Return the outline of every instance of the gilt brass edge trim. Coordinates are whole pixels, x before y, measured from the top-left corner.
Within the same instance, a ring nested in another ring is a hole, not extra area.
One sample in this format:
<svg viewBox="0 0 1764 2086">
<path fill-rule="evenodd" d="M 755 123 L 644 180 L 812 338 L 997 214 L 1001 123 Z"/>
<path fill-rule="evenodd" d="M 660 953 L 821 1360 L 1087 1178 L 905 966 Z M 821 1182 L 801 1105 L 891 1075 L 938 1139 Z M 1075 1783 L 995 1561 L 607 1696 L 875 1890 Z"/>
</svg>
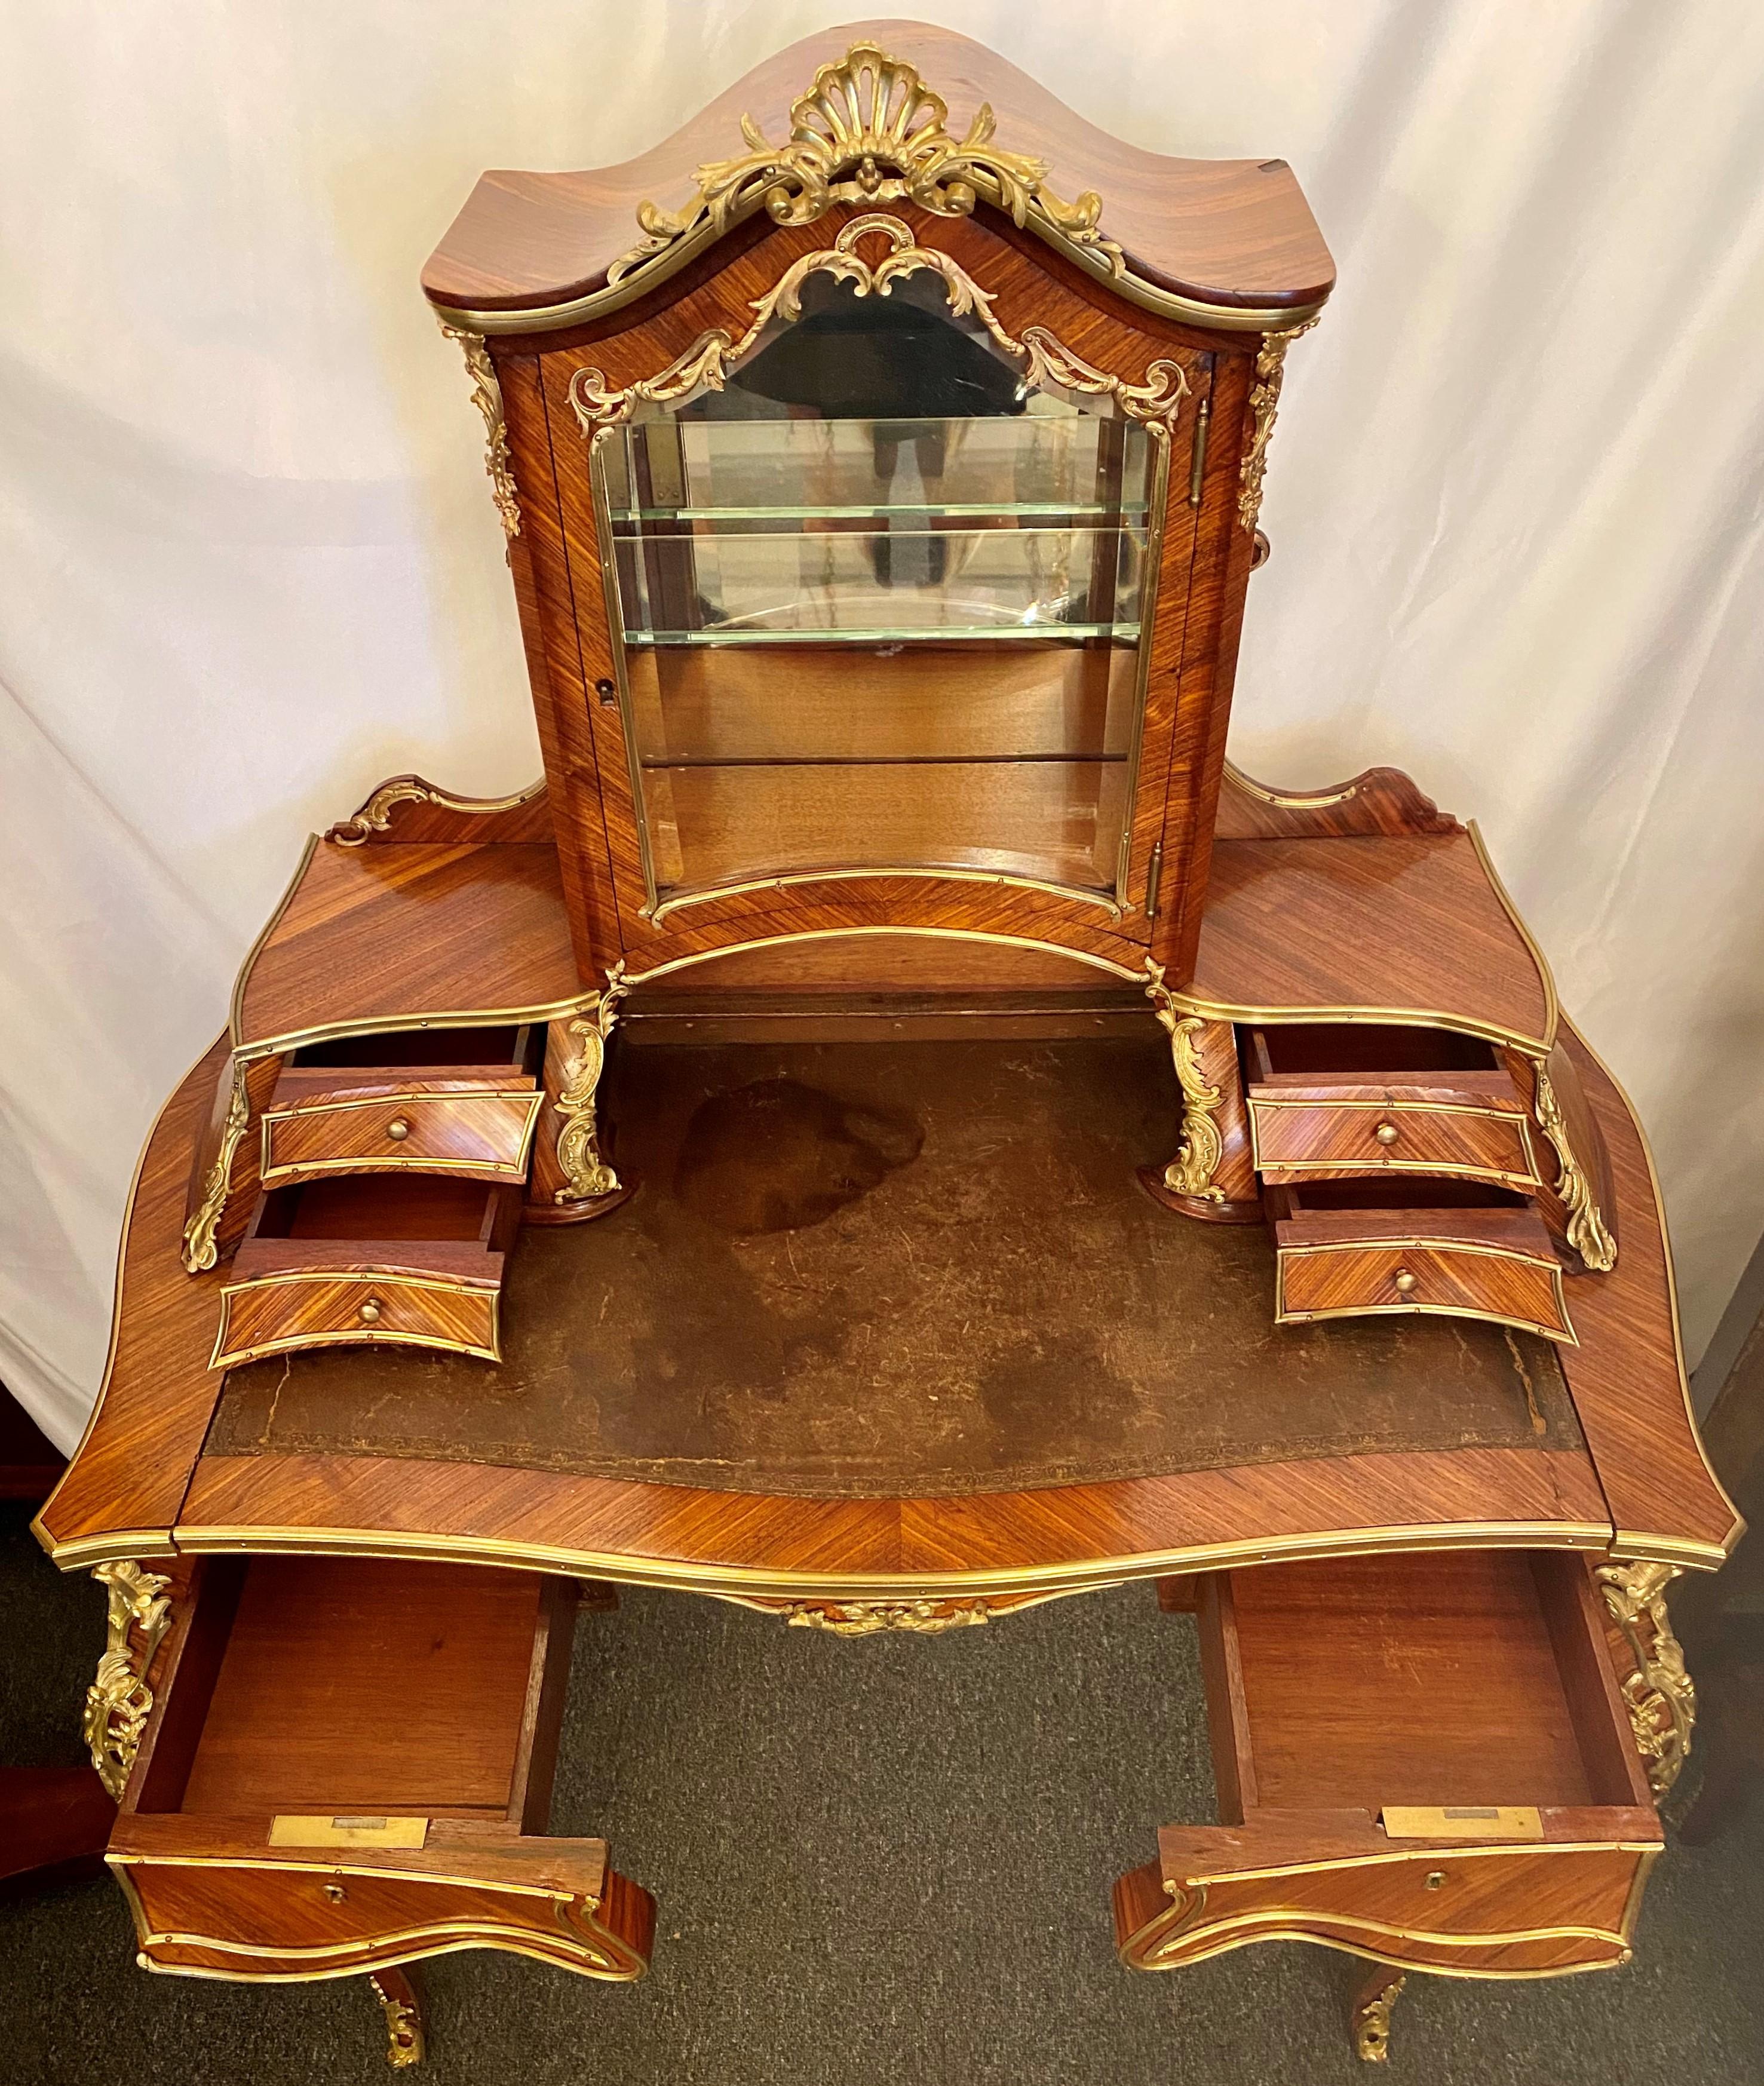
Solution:
<svg viewBox="0 0 1764 2086">
<path fill-rule="evenodd" d="M 1273 1185 L 1280 1185 L 1284 1177 L 1295 1175 L 1331 1175 L 1346 1179 L 1378 1180 L 1389 1173 L 1412 1180 L 1468 1178 L 1528 1194 L 1540 1186 L 1536 1175 L 1447 1162 L 1380 1164 L 1370 1160 L 1362 1162 L 1349 1158 L 1314 1160 L 1266 1159 L 1251 1147 L 1254 1169 Z"/>
<path fill-rule="evenodd" d="M 650 908 L 649 917 L 656 928 L 670 915 L 692 907 L 735 896 L 812 883 L 901 877 L 922 880 L 976 883 L 1037 891 L 1053 896 L 1097 905 L 1115 919 L 1123 918 L 1128 909 L 1104 892 L 1010 873 L 951 867 L 916 866 L 832 868 L 783 873 L 775 876 L 718 885 L 660 900 Z"/>
<path fill-rule="evenodd" d="M 63 1571 L 77 1571 L 104 1563 L 151 1556 L 176 1556 L 178 1553 L 173 1529 L 121 1529 L 63 1542 L 57 1540 L 43 1525 L 40 1512 L 29 1525 L 51 1561 Z"/>
<path fill-rule="evenodd" d="M 434 1351 L 456 1353 L 493 1363 L 501 1363 L 500 1346 L 479 1346 L 421 1334 L 377 1331 L 364 1329 L 360 1331 L 320 1331 L 288 1335 L 237 1349 L 226 1350 L 219 1343 L 208 1366 L 211 1370 L 230 1370 L 277 1354 L 338 1345 L 415 1345 Z"/>
<path fill-rule="evenodd" d="M 1284 791 L 1254 779 L 1228 759 L 1224 764 L 1223 778 L 1247 796 L 1272 808 L 1297 811 L 1326 809 L 1351 800 L 1358 794 L 1358 777 L 1334 790 L 1310 793 Z"/>
<path fill-rule="evenodd" d="M 1246 1025 L 1259 1024 L 1277 1025 L 1327 1023 L 1444 1029 L 1514 1048 L 1534 1057 L 1553 1046 L 1510 1028 L 1467 1014 L 1411 1007 L 1325 1004 L 1258 1005 L 1212 1000 L 1184 988 L 1170 987 L 1170 998 L 1179 1007 L 1208 1020 Z"/>
<path fill-rule="evenodd" d="M 312 1044 L 380 1033 L 405 1033 L 432 1028 L 479 1028 L 543 1024 L 570 1017 L 591 1007 L 599 997 L 600 987 L 586 987 L 579 993 L 557 1001 L 510 1007 L 449 1010 L 353 1017 L 236 1044 L 236 1056 L 251 1064 L 266 1057 L 288 1054 Z"/>
<path fill-rule="evenodd" d="M 290 1984 L 344 1977 L 369 1977 L 375 1969 L 386 1969 L 474 1948 L 488 1948 L 529 1956 L 553 1967 L 609 1982 L 634 1982 L 647 1971 L 647 1964 L 637 1969 L 599 1968 L 582 1960 L 589 1954 L 586 1946 L 546 1945 L 531 1937 L 519 1940 L 476 1937 L 475 1929 L 472 1936 L 418 1948 L 403 1948 L 364 1960 L 339 1965 L 334 1968 L 296 1972 L 226 1970 L 203 1965 L 190 1965 L 159 1961 L 143 1952 L 137 1955 L 137 1967 L 156 1974 L 252 1984 Z M 206 1942 L 188 1945 L 210 1947 Z"/>
<path fill-rule="evenodd" d="M 1694 1570 L 1715 1570 L 1726 1562 L 1732 1547 L 1649 1531 L 1619 1528 L 1615 1530 L 1608 1554 L 1613 1562 L 1645 1561 L 1676 1564 Z"/>
<path fill-rule="evenodd" d="M 248 1046 L 243 1034 L 243 1003 L 250 975 L 304 879 L 322 837 L 318 833 L 309 833 L 297 865 L 281 897 L 249 951 L 235 977 L 229 1003 L 228 1034 L 236 1058 L 241 1054 L 254 1057 L 275 1054 L 273 1049 Z"/>
<path fill-rule="evenodd" d="M 1077 1594 L 1167 1574 L 1278 1562 L 1408 1552 L 1517 1547 L 1608 1552 L 1611 1525 L 1563 1519 L 1418 1523 L 1194 1545 L 1060 1564 L 940 1573 L 806 1573 L 620 1552 L 577 1550 L 471 1535 L 412 1535 L 383 1530 L 269 1524 L 180 1523 L 172 1532 L 179 1554 L 303 1552 L 338 1556 L 398 1556 L 418 1561 L 469 1562 L 530 1572 L 536 1569 L 712 1597 L 741 1594 L 833 1602 L 872 1599 L 955 1599 L 1039 1591 Z"/>
<path fill-rule="evenodd" d="M 1549 964 L 1495 870 L 1477 824 L 1473 819 L 1465 822 L 1464 828 L 1493 892 L 1532 959 L 1537 972 L 1545 1001 L 1543 1050 L 1545 1056 L 1554 1045 L 1561 1017 L 1557 988 Z"/>
<path fill-rule="evenodd" d="M 312 1177 L 333 1174 L 373 1174 L 406 1172 L 429 1175 L 462 1174 L 482 1179 L 487 1186 L 519 1186 L 526 1180 L 532 1131 L 526 1133 L 521 1155 L 513 1160 L 423 1159 L 389 1156 L 382 1159 L 365 1152 L 353 1157 L 289 1161 L 260 1171 L 261 1185 L 267 1188 L 300 1183 Z"/>
<path fill-rule="evenodd" d="M 1493 1258 L 1541 1269 L 1560 1281 L 1562 1272 L 1560 1262 L 1523 1251 L 1485 1242 L 1417 1233 L 1400 1237 L 1345 1237 L 1325 1242 L 1280 1244 L 1277 1249 L 1283 1257 L 1293 1258 L 1374 1250 L 1442 1250 Z M 1353 1213 L 1323 1212 L 1330 1215 Z"/>
<path fill-rule="evenodd" d="M 147 1552 L 114 1547 L 118 1539 L 151 1547 L 153 1554 L 164 1554 L 171 1548 L 169 1529 L 123 1530 L 61 1543 L 49 1531 L 47 1518 L 99 1424 L 109 1386 L 120 1342 L 122 1287 L 130 1229 L 147 1157 L 164 1118 L 181 1092 L 216 1045 L 211 1042 L 192 1062 L 158 1109 L 139 1149 L 125 1201 L 115 1261 L 109 1335 L 99 1390 L 74 1451 L 49 1493 L 29 1522 L 31 1530 L 51 1560 L 64 1569 L 77 1569 L 88 1561 L 100 1562 Z"/>
<path fill-rule="evenodd" d="M 648 807 L 632 695 L 624 607 L 620 592 L 616 543 L 602 450 L 613 438 L 617 423 L 610 421 L 596 428 L 588 441 L 589 479 L 594 524 L 593 551 L 599 567 L 601 604 L 606 619 L 608 654 L 611 663 L 620 730 L 623 743 L 644 892 L 639 917 L 654 917 L 659 899 L 649 828 Z M 574 405 L 574 381 L 573 375 L 569 394 Z M 615 875 L 615 909 L 618 906 Z"/>
<path fill-rule="evenodd" d="M 1516 1099 L 1510 1108 L 1493 1104 L 1328 1096 L 1324 1095 L 1277 1096 L 1259 1093 L 1251 1088 L 1246 1091 L 1247 1105 L 1252 1112 L 1257 1109 L 1309 1109 L 1330 1111 L 1361 1110 L 1387 1113 L 1432 1113 L 1492 1117 L 1523 1129 L 1529 1119 Z"/>
<path fill-rule="evenodd" d="M 694 259 L 720 236 L 708 228 L 680 241 L 663 256 L 613 285 L 556 304 L 499 311 L 431 302 L 431 307 L 445 321 L 458 329 L 494 338 L 564 330 L 611 313 L 640 299 Z M 1327 299 L 1286 307 L 1220 306 L 1164 290 L 1130 271 L 1111 276 L 1101 260 L 1086 258 L 1031 217 L 1027 227 L 1097 278 L 1099 284 L 1141 309 L 1207 330 L 1253 334 L 1294 329 L 1319 316 Z M 731 220 L 731 226 L 756 213 L 757 206 Z"/>
<path fill-rule="evenodd" d="M 1575 1347 L 1579 1343 L 1565 1313 L 1563 1326 L 1553 1327 L 1522 1318 L 1484 1310 L 1429 1304 L 1363 1305 L 1309 1310 L 1286 1309 L 1283 1301 L 1277 1304 L 1275 1317 L 1276 1324 L 1300 1326 L 1336 1318 L 1389 1315 L 1434 1315 L 1502 1325 L 1532 1333 L 1559 1346 Z"/>
<path fill-rule="evenodd" d="M 349 1110 L 413 1105 L 469 1104 L 488 1100 L 532 1102 L 535 1113 L 543 1098 L 543 1088 L 530 1084 L 509 1088 L 466 1088 L 442 1091 L 394 1090 L 377 1096 L 344 1098 L 315 1096 L 278 1109 L 265 1109 L 260 1119 L 265 1125 Z"/>
<path fill-rule="evenodd" d="M 422 1273 L 417 1271 L 389 1266 L 346 1269 L 298 1269 L 271 1273 L 224 1284 L 220 1293 L 223 1299 L 302 1283 L 360 1283 L 375 1286 L 415 1287 L 494 1298 L 500 1285 L 497 1278 Z"/>
<path fill-rule="evenodd" d="M 1626 1088 L 1589 1041 L 1575 1028 L 1574 1038 L 1608 1082 L 1636 1132 L 1647 1168 L 1660 1239 L 1668 1301 L 1668 1313 L 1682 1405 L 1691 1437 L 1706 1476 L 1732 1516 L 1731 1526 L 1719 1546 L 1690 1539 L 1635 1534 L 1624 1539 L 1652 1547 L 1632 1554 L 1692 1564 L 1694 1569 L 1711 1569 L 1708 1560 L 1725 1561 L 1746 1530 L 1746 1522 L 1710 1462 L 1692 1400 L 1684 1357 L 1674 1259 L 1656 1165 L 1647 1130 Z"/>
<path fill-rule="evenodd" d="M 1533 1968 L 1493 1968 L 1485 1965 L 1417 1961 L 1304 1926 L 1259 1927 L 1254 1931 L 1230 1931 L 1209 1925 L 1191 1930 L 1195 1937 L 1205 1937 L 1205 1944 L 1184 1949 L 1178 1938 L 1167 1943 L 1172 1960 L 1130 1961 L 1130 1967 L 1155 1972 L 1182 1969 L 1242 1947 L 1263 1942 L 1292 1941 L 1309 1943 L 1404 1971 L 1438 1977 L 1495 1981 L 1555 1977 L 1621 1968 L 1632 1959 L 1632 1944 L 1626 1940 L 1615 1943 L 1616 1953 L 1596 1960 Z M 1611 1943 L 1609 1930 L 1542 1930 L 1536 1939 L 1591 1938 Z M 1270 1920 L 1307 1919 L 1311 1916 L 1287 1907 L 1269 1909 Z M 1416 1935 L 1416 1947 L 1451 1946 L 1455 1943 L 1431 1943 L 1425 1935 Z"/>
<path fill-rule="evenodd" d="M 1139 983 L 1141 971 L 1104 956 L 1058 943 L 1015 934 L 926 926 L 855 925 L 773 935 L 692 952 L 663 961 L 646 970 L 627 973 L 626 983 L 635 988 L 681 969 L 734 954 L 807 942 L 874 935 L 906 935 L 1015 947 L 1047 952 Z"/>
<path fill-rule="evenodd" d="M 484 1874 L 457 1875 L 427 1869 L 348 1861 L 346 1849 L 339 1848 L 339 1858 L 267 1861 L 247 1856 L 190 1854 L 125 1850 L 107 1852 L 104 1859 L 113 1868 L 216 1868 L 269 1874 L 287 1871 L 323 1875 L 343 1875 L 500 1892 L 515 1896 L 571 1903 L 586 1894 L 542 1884 L 502 1880 Z M 223 1947 L 228 1944 L 204 1942 L 195 1945 Z M 168 1934 L 156 1936 L 168 1941 L 178 1938 Z M 292 1948 L 275 1953 L 300 1952 Z"/>
<path fill-rule="evenodd" d="M 1419 1946 L 1478 1951 L 1559 1940 L 1600 1942 L 1626 1952 L 1630 1943 L 1614 1929 L 1570 1922 L 1558 1926 L 1493 1931 L 1484 1935 L 1454 1930 L 1411 1928 L 1366 1914 L 1289 1906 L 1225 1915 L 1189 1930 L 1196 1938 L 1259 1924 L 1265 1918 L 1298 1918 L 1332 1927 L 1345 1927 Z M 1442 1851 L 1440 1859 L 1451 1858 Z"/>
<path fill-rule="evenodd" d="M 1664 1837 L 1647 1840 L 1538 1840 L 1476 1842 L 1418 1841 L 1381 1851 L 1249 1868 L 1237 1867 L 1187 1871 L 1165 1880 L 1185 1891 L 1199 1887 L 1266 1880 L 1403 1863 L 1533 1854 L 1582 1854 L 1611 1853 L 1654 1855 L 1664 1850 Z M 1191 1829 L 1217 1831 L 1229 1828 L 1204 1827 Z"/>
<path fill-rule="evenodd" d="M 1181 400 L 1168 419 L 1142 423 L 1153 445 L 1154 483 L 1148 507 L 1144 570 L 1153 576 L 1151 596 L 1143 605 L 1135 658 L 1131 705 L 1132 733 L 1124 779 L 1123 813 L 1114 869 L 1114 901 L 1118 918 L 1137 913 L 1145 922 L 1148 943 L 1161 875 L 1162 826 L 1155 826 L 1148 836 L 1146 887 L 1137 909 L 1129 899 L 1136 841 L 1136 811 L 1144 764 L 1145 725 L 1169 522 L 1172 453 Z M 1195 410 L 1203 437 L 1211 419 L 1211 373 L 1207 374 L 1205 398 L 1196 398 Z M 1191 575 L 1198 534 L 1198 518 L 1189 527 Z M 1186 372 L 1183 396 L 1196 397 Z M 1174 719 L 1173 710 L 1170 734 L 1174 742 Z"/>
</svg>

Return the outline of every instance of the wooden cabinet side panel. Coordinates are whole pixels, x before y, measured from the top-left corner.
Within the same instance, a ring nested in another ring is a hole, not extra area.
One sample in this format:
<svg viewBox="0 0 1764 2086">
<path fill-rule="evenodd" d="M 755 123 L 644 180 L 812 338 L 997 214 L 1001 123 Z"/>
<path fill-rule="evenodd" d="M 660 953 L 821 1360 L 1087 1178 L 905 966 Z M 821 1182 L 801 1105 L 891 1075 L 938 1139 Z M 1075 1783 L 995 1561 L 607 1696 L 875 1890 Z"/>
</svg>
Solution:
<svg viewBox="0 0 1764 2086">
<path fill-rule="evenodd" d="M 1170 895 L 1154 924 L 1153 951 L 1174 986 L 1192 976 L 1207 894 L 1213 829 L 1223 773 L 1233 684 L 1254 539 L 1238 517 L 1238 493 L 1253 364 L 1253 355 L 1219 336 L 1211 382 L 1212 414 L 1180 674 L 1163 843 L 1165 887 Z"/>
<path fill-rule="evenodd" d="M 602 791 L 567 564 L 563 555 L 557 481 L 538 358 L 510 355 L 499 359 L 497 368 L 521 493 L 522 533 L 509 542 L 509 556 L 574 946 L 585 977 L 597 977 L 618 960 L 620 951 L 617 908 L 601 807 Z"/>
</svg>

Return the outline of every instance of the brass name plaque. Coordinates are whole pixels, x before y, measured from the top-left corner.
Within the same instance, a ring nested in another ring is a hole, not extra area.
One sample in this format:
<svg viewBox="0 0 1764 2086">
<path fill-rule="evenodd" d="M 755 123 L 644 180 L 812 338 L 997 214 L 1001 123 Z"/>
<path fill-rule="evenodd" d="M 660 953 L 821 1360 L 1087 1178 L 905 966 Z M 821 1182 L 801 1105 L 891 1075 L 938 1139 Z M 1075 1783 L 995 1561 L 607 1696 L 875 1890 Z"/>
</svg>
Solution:
<svg viewBox="0 0 1764 2086">
<path fill-rule="evenodd" d="M 352 1816 L 278 1815 L 272 1818 L 269 1837 L 271 1846 L 291 1847 L 358 1845 L 402 1849 L 421 1849 L 425 1844 L 429 1820 L 425 1817 L 390 1817 Z"/>
<path fill-rule="evenodd" d="M 1472 1806 L 1445 1807 L 1387 1806 L 1382 1810 L 1381 1819 L 1387 1837 L 1393 1839 L 1536 1841 L 1544 1838 L 1542 1823 L 1537 1807 L 1524 1806 Z"/>
</svg>

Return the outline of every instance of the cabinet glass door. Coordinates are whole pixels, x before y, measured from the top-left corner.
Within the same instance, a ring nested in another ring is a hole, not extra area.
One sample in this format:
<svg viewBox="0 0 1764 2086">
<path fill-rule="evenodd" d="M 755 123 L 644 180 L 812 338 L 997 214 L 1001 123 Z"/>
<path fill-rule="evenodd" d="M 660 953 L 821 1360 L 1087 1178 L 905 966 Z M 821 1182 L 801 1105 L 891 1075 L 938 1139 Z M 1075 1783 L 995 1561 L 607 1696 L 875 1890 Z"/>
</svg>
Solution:
<svg viewBox="0 0 1764 2086">
<path fill-rule="evenodd" d="M 654 908 L 724 886 L 824 871 L 903 869 L 1007 875 L 1108 898 L 1116 888 L 1131 803 L 1145 616 L 1153 590 L 1162 449 L 1109 397 L 1033 389 L 982 325 L 952 316 L 940 278 L 909 276 L 881 297 L 824 275 L 805 284 L 799 319 L 775 323 L 726 385 L 668 409 L 650 402 L 595 443 L 597 492 L 611 545 L 609 600 L 622 653 L 620 692 Z"/>
</svg>

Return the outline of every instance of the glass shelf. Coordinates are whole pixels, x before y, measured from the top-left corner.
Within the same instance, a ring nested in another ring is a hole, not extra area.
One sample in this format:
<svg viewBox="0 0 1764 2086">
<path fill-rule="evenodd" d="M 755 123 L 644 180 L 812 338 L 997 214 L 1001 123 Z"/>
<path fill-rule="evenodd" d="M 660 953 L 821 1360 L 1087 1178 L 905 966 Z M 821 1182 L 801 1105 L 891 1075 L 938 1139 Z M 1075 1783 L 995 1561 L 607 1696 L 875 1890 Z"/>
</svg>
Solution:
<svg viewBox="0 0 1764 2086">
<path fill-rule="evenodd" d="M 1069 640 L 1137 638 L 1144 530 L 1027 527 L 985 530 L 843 530 L 619 538 L 615 544 L 627 645 L 826 642 L 900 644 L 929 639 L 971 642 L 1010 636 Z"/>
<path fill-rule="evenodd" d="M 900 420 L 781 419 L 637 421 L 624 426 L 603 452 L 607 495 L 616 530 L 646 522 L 776 517 L 787 521 L 902 515 L 1145 517 L 1151 504 L 1151 449 L 1143 428 L 1098 417 L 1029 411 L 1001 419 Z"/>
</svg>

